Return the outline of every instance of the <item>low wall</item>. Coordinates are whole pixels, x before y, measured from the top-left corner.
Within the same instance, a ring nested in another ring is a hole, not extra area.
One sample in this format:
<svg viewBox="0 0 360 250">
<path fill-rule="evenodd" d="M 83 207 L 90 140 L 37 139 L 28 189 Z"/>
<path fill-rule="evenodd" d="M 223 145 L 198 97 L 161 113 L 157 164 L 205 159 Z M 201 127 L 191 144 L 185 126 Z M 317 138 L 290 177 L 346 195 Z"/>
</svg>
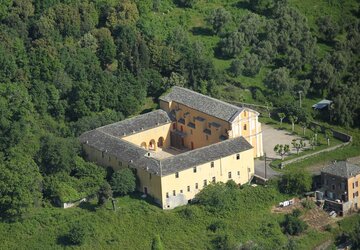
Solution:
<svg viewBox="0 0 360 250">
<path fill-rule="evenodd" d="M 332 151 L 337 149 L 341 147 L 343 147 L 349 144 L 351 142 L 347 142 L 331 147 L 318 151 L 308 154 L 302 156 L 289 160 L 284 161 L 281 163 L 281 167 L 283 167 L 289 164 L 297 162 L 313 156 L 315 156 L 322 153 Z"/>
<path fill-rule="evenodd" d="M 335 130 L 319 124 L 315 122 L 311 122 L 310 125 L 311 128 L 316 127 L 320 128 L 320 130 L 323 134 L 325 131 L 325 130 L 330 129 L 332 132 L 333 133 L 333 137 L 340 140 L 344 142 L 351 142 L 352 140 L 352 136 L 349 135 L 342 132 L 338 131 Z"/>
</svg>

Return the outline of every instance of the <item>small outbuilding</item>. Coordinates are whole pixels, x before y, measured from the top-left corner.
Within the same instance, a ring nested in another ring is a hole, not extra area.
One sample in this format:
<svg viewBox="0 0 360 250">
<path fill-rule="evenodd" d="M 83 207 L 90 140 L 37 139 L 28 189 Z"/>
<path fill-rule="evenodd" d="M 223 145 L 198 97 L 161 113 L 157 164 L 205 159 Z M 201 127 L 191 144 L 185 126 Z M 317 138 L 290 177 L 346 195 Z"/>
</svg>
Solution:
<svg viewBox="0 0 360 250">
<path fill-rule="evenodd" d="M 330 100 L 322 99 L 324 100 L 322 100 L 319 102 L 313 105 L 312 106 L 313 109 L 320 110 L 328 109 L 329 107 L 333 102 Z"/>
</svg>

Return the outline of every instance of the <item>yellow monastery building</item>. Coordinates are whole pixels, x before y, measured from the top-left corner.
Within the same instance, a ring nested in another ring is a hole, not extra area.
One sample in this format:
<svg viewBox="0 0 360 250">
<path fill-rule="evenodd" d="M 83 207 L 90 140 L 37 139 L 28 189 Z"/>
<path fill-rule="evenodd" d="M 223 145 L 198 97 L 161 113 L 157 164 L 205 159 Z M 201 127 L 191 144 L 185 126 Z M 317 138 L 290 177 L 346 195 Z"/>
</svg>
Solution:
<svg viewBox="0 0 360 250">
<path fill-rule="evenodd" d="M 105 167 L 111 167 L 115 170 L 128 167 L 134 168 L 139 181 L 138 190 L 153 197 L 156 202 L 164 209 L 171 209 L 177 206 L 187 204 L 204 187 L 212 182 L 226 182 L 233 179 L 237 184 L 243 184 L 249 181 L 254 173 L 254 157 L 259 157 L 263 155 L 261 125 L 258 120 L 258 112 L 247 108 L 241 108 L 181 87 L 173 87 L 168 93 L 160 97 L 160 110 L 154 111 L 89 131 L 80 136 L 80 140 L 89 160 Z"/>
</svg>

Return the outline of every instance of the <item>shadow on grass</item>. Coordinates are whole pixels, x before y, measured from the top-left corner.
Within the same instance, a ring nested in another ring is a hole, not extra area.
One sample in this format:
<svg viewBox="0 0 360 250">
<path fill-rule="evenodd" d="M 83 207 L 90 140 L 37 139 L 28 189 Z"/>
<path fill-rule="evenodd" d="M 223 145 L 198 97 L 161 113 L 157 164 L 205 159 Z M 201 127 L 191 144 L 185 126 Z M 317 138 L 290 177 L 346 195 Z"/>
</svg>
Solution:
<svg viewBox="0 0 360 250">
<path fill-rule="evenodd" d="M 150 108 L 142 110 L 140 114 L 143 114 L 148 113 L 154 110 L 153 108 Z"/>
<path fill-rule="evenodd" d="M 151 197 L 148 195 L 144 198 L 142 196 L 145 194 L 138 192 L 134 192 L 130 194 L 129 193 L 129 197 L 133 199 L 142 200 L 146 201 L 148 203 L 157 207 L 159 207 L 159 204 L 155 202 L 155 200 Z"/>
<path fill-rule="evenodd" d="M 213 34 L 213 32 L 210 28 L 198 27 L 193 27 L 191 30 L 192 34 L 195 35 L 210 36 L 214 35 Z"/>
<path fill-rule="evenodd" d="M 79 208 L 86 210 L 90 212 L 94 212 L 96 211 L 97 205 L 93 203 L 87 202 L 83 202 L 79 204 Z"/>
<path fill-rule="evenodd" d="M 62 235 L 58 236 L 56 243 L 59 245 L 66 246 L 70 246 L 71 244 L 67 235 Z"/>
</svg>

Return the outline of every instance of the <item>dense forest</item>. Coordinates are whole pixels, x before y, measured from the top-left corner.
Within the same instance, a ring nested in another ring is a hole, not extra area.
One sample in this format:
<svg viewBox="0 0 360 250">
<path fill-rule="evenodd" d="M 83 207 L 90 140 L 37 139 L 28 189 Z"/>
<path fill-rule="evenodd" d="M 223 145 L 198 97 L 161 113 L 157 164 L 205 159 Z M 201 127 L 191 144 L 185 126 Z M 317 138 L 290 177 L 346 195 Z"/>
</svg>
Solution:
<svg viewBox="0 0 360 250">
<path fill-rule="evenodd" d="M 73 200 L 97 192 L 103 183 L 107 173 L 93 164 L 85 162 L 81 156 L 81 149 L 76 139 L 83 132 L 105 124 L 123 119 L 142 110 L 147 99 L 156 98 L 173 85 L 185 86 L 215 97 L 221 97 L 224 83 L 241 85 L 236 76 L 254 77 L 265 70 L 266 74 L 262 79 L 265 89 L 251 89 L 254 100 L 263 104 L 271 102 L 274 107 L 296 115 L 300 120 L 307 121 L 310 115 L 303 109 L 294 104 L 299 92 L 306 96 L 324 97 L 333 100 L 331 123 L 347 126 L 360 127 L 360 73 L 359 68 L 360 28 L 358 3 L 351 7 L 351 13 L 337 20 L 328 15 L 314 20 L 315 28 L 311 27 L 306 17 L 284 0 L 228 1 L 211 9 L 196 9 L 198 4 L 213 3 L 217 1 L 176 0 L 122 0 L 4 0 L 0 4 L 0 216 L 6 220 L 19 218 L 32 208 L 46 206 L 57 199 L 64 201 Z M 207 16 L 202 22 L 203 26 L 191 27 L 189 13 L 193 8 Z M 204 43 L 194 35 L 211 36 L 216 44 Z M 175 8 L 185 11 L 173 18 L 163 19 Z M 215 64 L 216 60 L 228 61 L 230 66 L 223 70 Z M 327 1 L 329 5 L 346 5 L 341 1 Z"/>
</svg>

